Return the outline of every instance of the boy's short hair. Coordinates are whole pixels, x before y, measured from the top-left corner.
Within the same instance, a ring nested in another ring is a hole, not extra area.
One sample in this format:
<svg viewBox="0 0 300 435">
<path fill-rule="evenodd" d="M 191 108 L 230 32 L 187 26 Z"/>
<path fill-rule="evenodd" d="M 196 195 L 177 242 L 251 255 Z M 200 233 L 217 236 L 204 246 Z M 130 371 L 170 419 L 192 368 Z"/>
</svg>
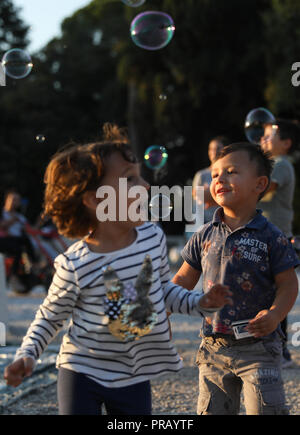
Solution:
<svg viewBox="0 0 300 435">
<path fill-rule="evenodd" d="M 51 218 L 61 234 L 72 239 L 86 236 L 95 226 L 96 222 L 96 216 L 91 216 L 83 202 L 83 196 L 86 191 L 95 191 L 100 187 L 107 168 L 107 160 L 112 154 L 117 152 L 121 154 L 124 159 L 132 163 L 137 163 L 138 161 L 129 144 L 128 139 L 124 132 L 115 125 L 105 124 L 103 129 L 104 133 L 104 141 L 83 145 L 76 145 L 58 152 L 52 158 L 45 172 L 44 181 L 46 185 L 44 200 L 44 209 L 43 216 L 47 216 Z"/>
<path fill-rule="evenodd" d="M 299 147 L 300 137 L 300 129 L 299 122 L 297 121 L 279 118 L 276 121 L 276 125 L 278 126 L 278 130 L 279 136 L 281 140 L 290 139 L 291 141 L 291 146 L 288 151 L 288 153 L 292 153 L 295 149 Z"/>
<path fill-rule="evenodd" d="M 271 173 L 274 165 L 274 161 L 271 157 L 270 153 L 263 151 L 259 145 L 255 145 L 247 142 L 240 142 L 231 144 L 223 148 L 217 156 L 217 160 L 218 160 L 234 152 L 243 151 L 247 152 L 248 156 L 251 161 L 255 161 L 257 170 L 257 176 L 267 176 L 268 180 L 268 184 L 264 192 L 261 193 L 258 199 L 259 200 L 263 197 L 270 184 Z"/>
<path fill-rule="evenodd" d="M 230 141 L 227 136 L 223 135 L 219 135 L 214 137 L 209 141 L 212 142 L 210 141 L 215 141 L 221 143 L 223 146 L 224 147 L 229 145 L 230 143 Z"/>
</svg>

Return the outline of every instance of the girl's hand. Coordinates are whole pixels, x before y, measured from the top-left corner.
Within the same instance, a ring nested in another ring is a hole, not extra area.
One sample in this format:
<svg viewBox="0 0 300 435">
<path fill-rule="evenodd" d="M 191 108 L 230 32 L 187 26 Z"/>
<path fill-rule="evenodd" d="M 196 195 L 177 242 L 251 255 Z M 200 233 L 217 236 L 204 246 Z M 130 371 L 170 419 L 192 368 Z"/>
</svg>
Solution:
<svg viewBox="0 0 300 435">
<path fill-rule="evenodd" d="M 211 289 L 201 298 L 200 303 L 200 307 L 204 308 L 205 309 L 216 308 L 221 309 L 224 305 L 228 304 L 229 305 L 233 305 L 233 301 L 231 297 L 233 293 L 230 291 L 228 286 L 220 284 L 216 284 L 211 287 Z"/>
<path fill-rule="evenodd" d="M 25 357 L 17 360 L 12 363 L 5 368 L 4 373 L 4 378 L 7 384 L 11 386 L 16 387 L 20 385 L 25 377 L 29 377 L 32 373 L 35 365 L 35 360 L 30 357 Z"/>
<path fill-rule="evenodd" d="M 271 310 L 263 310 L 258 313 L 254 319 L 250 320 L 247 329 L 253 336 L 257 338 L 266 336 L 273 332 L 277 327 L 280 322 L 277 316 L 275 311 Z"/>
</svg>

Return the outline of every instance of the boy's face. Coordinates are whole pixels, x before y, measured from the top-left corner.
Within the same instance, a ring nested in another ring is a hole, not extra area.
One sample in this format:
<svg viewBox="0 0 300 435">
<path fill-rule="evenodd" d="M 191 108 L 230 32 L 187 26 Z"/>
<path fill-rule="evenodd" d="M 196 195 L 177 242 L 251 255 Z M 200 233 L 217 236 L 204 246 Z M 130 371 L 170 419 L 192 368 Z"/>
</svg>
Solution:
<svg viewBox="0 0 300 435">
<path fill-rule="evenodd" d="M 261 146 L 264 151 L 270 153 L 272 157 L 283 155 L 287 154 L 291 145 L 291 139 L 281 139 L 279 129 L 274 132 L 274 127 L 271 125 L 267 125 L 264 130 L 264 135 L 261 140 Z"/>
<path fill-rule="evenodd" d="M 255 205 L 259 196 L 265 189 L 268 181 L 267 177 L 257 175 L 257 169 L 255 161 L 250 160 L 247 152 L 242 150 L 231 153 L 222 158 L 218 159 L 212 166 L 212 182 L 210 186 L 211 195 L 217 204 L 222 207 L 234 210 L 242 209 L 246 207 Z"/>
</svg>

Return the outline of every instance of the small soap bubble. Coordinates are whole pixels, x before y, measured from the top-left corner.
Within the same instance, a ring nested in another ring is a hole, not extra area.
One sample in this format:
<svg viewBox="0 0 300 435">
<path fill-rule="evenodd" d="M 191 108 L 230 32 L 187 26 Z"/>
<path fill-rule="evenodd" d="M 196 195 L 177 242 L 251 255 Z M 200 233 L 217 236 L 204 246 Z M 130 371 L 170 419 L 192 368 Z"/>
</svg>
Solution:
<svg viewBox="0 0 300 435">
<path fill-rule="evenodd" d="M 146 0 L 122 0 L 123 3 L 128 6 L 133 7 L 138 7 L 144 4 Z"/>
<path fill-rule="evenodd" d="M 163 93 L 159 94 L 159 100 L 161 101 L 165 101 L 169 98 L 168 97 L 166 93 Z"/>
<path fill-rule="evenodd" d="M 10 50 L 5 53 L 2 59 L 2 65 L 4 69 L 7 76 L 14 79 L 22 79 L 28 76 L 33 68 L 33 64 L 30 55 L 24 50 L 16 48 Z"/>
<path fill-rule="evenodd" d="M 46 141 L 46 137 L 42 134 L 38 134 L 36 137 L 36 141 L 39 143 L 44 143 Z"/>
<path fill-rule="evenodd" d="M 139 47 L 148 50 L 158 50 L 167 46 L 173 38 L 175 30 L 175 26 L 172 18 L 167 14 L 163 12 L 153 11 L 149 11 L 138 14 L 131 23 L 130 31 L 131 37 L 134 43 Z"/>
<path fill-rule="evenodd" d="M 161 194 L 159 194 L 154 196 L 151 200 L 149 204 L 149 209 L 152 217 L 156 220 L 162 219 L 166 219 L 171 213 L 173 209 L 170 198 L 168 196 Z"/>
<path fill-rule="evenodd" d="M 144 155 L 144 160 L 147 167 L 154 170 L 161 169 L 166 163 L 168 159 L 168 154 L 166 148 L 162 146 L 156 145 L 155 145 L 148 147 Z"/>
<path fill-rule="evenodd" d="M 256 144 L 261 144 L 261 140 L 264 135 L 266 125 L 272 125 L 272 129 L 275 135 L 278 128 L 276 124 L 276 120 L 273 114 L 268 110 L 264 108 L 257 108 L 250 111 L 247 116 L 245 122 L 244 129 L 245 127 L 245 134 L 249 142 Z"/>
</svg>

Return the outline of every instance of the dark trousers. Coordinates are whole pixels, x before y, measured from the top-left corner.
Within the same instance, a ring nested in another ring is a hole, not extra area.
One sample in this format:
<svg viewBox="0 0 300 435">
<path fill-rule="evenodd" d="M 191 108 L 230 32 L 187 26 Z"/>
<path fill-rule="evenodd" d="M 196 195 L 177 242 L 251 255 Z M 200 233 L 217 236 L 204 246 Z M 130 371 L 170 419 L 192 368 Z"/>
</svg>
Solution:
<svg viewBox="0 0 300 435">
<path fill-rule="evenodd" d="M 12 273 L 17 274 L 22 254 L 22 252 L 26 252 L 34 263 L 36 260 L 36 256 L 33 247 L 29 238 L 25 235 L 19 237 L 15 236 L 10 236 L 0 237 L 0 252 L 10 256 L 14 257 L 14 261 L 12 267 Z"/>
<path fill-rule="evenodd" d="M 111 388 L 105 387 L 90 379 L 84 374 L 75 372 L 61 367 L 58 374 L 58 383 L 57 387 L 59 410 L 59 415 L 101 415 L 101 407 L 104 403 L 108 415 L 151 415 L 151 387 L 149 381 L 135 384 L 126 387 L 116 388 Z"/>
</svg>

